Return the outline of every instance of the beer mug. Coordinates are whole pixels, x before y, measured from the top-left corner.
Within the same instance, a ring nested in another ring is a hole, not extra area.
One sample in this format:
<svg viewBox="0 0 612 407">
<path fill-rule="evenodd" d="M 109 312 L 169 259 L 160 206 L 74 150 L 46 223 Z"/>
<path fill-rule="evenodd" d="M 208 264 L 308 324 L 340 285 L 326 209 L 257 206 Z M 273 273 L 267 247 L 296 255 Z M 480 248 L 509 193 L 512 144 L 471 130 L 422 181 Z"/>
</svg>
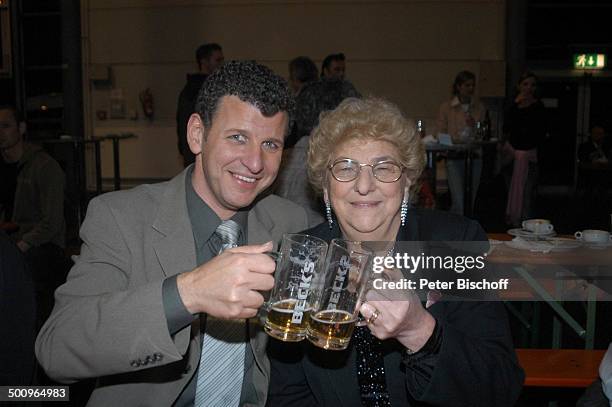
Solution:
<svg viewBox="0 0 612 407">
<path fill-rule="evenodd" d="M 321 239 L 309 235 L 297 234 L 284 234 L 282 241 L 275 273 L 275 283 L 268 301 L 268 310 L 264 325 L 265 332 L 272 337 L 287 342 L 296 342 L 305 339 L 307 319 L 312 309 L 310 292 L 313 285 L 317 284 L 317 280 L 321 280 L 328 246 L 326 242 Z"/>
<path fill-rule="evenodd" d="M 335 239 L 331 242 L 325 266 L 324 281 L 312 289 L 313 307 L 308 323 L 306 336 L 313 344 L 324 349 L 335 350 L 342 350 L 347 348 L 358 317 L 360 307 L 371 271 L 370 263 L 372 256 L 372 252 L 362 247 L 360 242 L 355 242 L 339 239 Z"/>
</svg>

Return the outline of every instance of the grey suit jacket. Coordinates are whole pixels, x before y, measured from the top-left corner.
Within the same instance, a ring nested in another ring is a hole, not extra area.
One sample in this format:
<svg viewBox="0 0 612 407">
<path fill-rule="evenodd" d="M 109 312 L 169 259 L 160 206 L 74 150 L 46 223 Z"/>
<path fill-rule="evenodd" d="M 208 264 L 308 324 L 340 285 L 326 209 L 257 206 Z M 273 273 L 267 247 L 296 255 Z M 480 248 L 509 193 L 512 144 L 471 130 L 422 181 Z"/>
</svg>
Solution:
<svg viewBox="0 0 612 407">
<path fill-rule="evenodd" d="M 166 321 L 162 298 L 162 282 L 166 277 L 194 269 L 196 265 L 196 254 L 192 230 L 186 207 L 185 171 L 170 181 L 102 195 L 92 200 L 80 232 L 83 245 L 65 284 L 57 289 L 54 311 L 39 333 L 36 344 L 36 353 L 39 361 L 49 376 L 58 381 L 68 383 L 97 376 L 98 382 L 88 404 L 92 406 L 124 405 L 155 406 L 170 406 L 194 374 L 200 355 L 199 319 L 170 337 Z M 309 220 L 303 208 L 272 194 L 256 202 L 248 214 L 248 237 L 250 245 L 271 240 L 278 242 L 284 233 L 300 231 L 315 223 L 316 219 Z M 250 332 L 256 368 L 251 379 L 257 391 L 258 405 L 265 405 L 269 376 L 269 362 L 265 354 L 267 337 L 256 322 L 252 322 Z"/>
</svg>

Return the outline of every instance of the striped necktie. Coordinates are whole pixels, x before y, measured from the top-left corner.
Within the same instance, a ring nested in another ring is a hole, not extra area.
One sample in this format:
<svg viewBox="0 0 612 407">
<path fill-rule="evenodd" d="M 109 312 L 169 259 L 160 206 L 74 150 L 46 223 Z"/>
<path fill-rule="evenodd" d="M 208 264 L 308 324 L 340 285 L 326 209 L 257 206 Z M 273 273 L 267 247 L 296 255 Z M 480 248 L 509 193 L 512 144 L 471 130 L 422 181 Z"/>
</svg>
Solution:
<svg viewBox="0 0 612 407">
<path fill-rule="evenodd" d="M 246 343 L 246 326 L 244 320 L 223 320 L 208 316 L 206 320 L 206 324 L 196 386 L 195 407 L 221 406 L 234 407 L 239 406 L 243 380 Z M 219 253 L 229 248 L 236 247 L 240 233 L 240 226 L 232 220 L 226 220 L 216 229 L 215 233 L 221 242 Z"/>
</svg>

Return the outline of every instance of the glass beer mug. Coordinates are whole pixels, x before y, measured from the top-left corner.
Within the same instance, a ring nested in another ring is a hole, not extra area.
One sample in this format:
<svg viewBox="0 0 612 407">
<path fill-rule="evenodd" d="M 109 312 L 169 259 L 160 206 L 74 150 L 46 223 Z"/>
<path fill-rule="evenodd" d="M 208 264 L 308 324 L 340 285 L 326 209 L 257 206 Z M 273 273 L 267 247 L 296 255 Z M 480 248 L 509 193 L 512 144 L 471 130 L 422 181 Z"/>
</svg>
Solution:
<svg viewBox="0 0 612 407">
<path fill-rule="evenodd" d="M 323 240 L 309 235 L 297 234 L 285 234 L 282 240 L 281 247 L 278 255 L 277 266 L 275 273 L 275 283 L 268 301 L 268 310 L 264 325 L 265 332 L 272 337 L 287 342 L 296 342 L 305 339 L 307 322 L 312 309 L 312 298 L 310 294 L 312 289 L 322 278 L 328 244 Z"/>
<path fill-rule="evenodd" d="M 362 247 L 360 242 L 353 242 L 335 238 L 331 243 L 325 265 L 324 281 L 312 288 L 313 306 L 307 326 L 307 338 L 313 344 L 324 349 L 335 350 L 343 350 L 347 348 L 358 317 L 359 311 L 371 272 L 370 262 L 372 257 L 372 252 Z"/>
</svg>

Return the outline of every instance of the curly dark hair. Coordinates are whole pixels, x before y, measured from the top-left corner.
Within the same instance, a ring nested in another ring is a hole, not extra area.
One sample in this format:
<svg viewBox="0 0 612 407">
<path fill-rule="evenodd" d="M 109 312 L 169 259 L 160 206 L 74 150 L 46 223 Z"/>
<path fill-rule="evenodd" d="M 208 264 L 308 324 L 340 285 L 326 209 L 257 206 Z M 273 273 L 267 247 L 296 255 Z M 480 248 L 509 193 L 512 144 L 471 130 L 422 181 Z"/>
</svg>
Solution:
<svg viewBox="0 0 612 407">
<path fill-rule="evenodd" d="M 318 70 L 316 66 L 313 61 L 309 58 L 305 56 L 299 56 L 290 61 L 289 66 L 290 75 L 292 73 L 296 80 L 300 81 L 302 83 L 306 83 L 311 82 L 317 80 L 318 76 Z"/>
<path fill-rule="evenodd" d="M 276 74 L 270 69 L 253 61 L 230 61 L 219 68 L 206 79 L 199 93 L 195 107 L 195 111 L 199 114 L 206 128 L 210 128 L 221 98 L 230 95 L 236 96 L 244 102 L 248 102 L 254 106 L 266 117 L 270 117 L 279 112 L 286 112 L 289 118 L 288 123 L 288 130 L 292 126 L 295 102 L 284 79 Z"/>
</svg>

